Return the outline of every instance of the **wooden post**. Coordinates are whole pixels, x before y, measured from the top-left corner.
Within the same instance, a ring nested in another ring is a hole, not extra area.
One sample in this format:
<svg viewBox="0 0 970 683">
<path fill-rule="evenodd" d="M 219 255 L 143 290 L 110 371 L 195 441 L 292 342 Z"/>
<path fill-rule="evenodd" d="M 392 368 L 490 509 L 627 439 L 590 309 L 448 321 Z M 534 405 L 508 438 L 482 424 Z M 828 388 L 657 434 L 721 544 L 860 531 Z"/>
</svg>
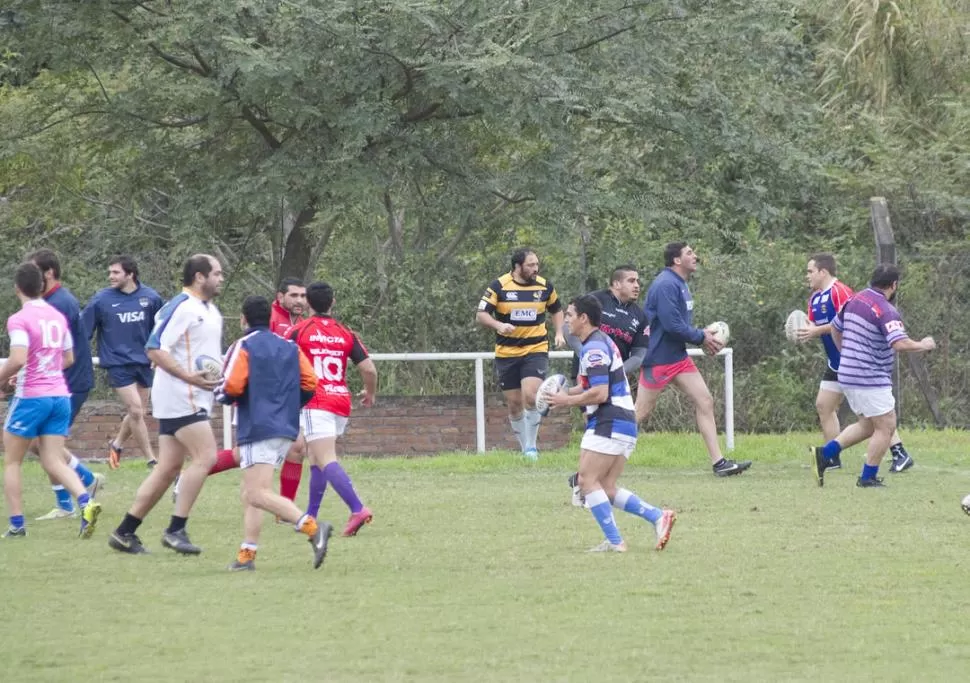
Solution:
<svg viewBox="0 0 970 683">
<path fill-rule="evenodd" d="M 876 264 L 897 264 L 897 257 L 895 242 L 892 229 L 887 200 L 882 197 L 872 197 L 870 201 L 871 218 L 876 244 Z M 929 380 L 929 375 L 923 354 L 907 352 L 906 357 L 908 365 L 924 397 L 938 427 L 944 427 L 945 423 L 936 393 Z M 899 382 L 899 357 L 897 356 L 893 374 L 893 392 L 896 399 L 897 420 L 901 415 L 902 405 Z"/>
</svg>

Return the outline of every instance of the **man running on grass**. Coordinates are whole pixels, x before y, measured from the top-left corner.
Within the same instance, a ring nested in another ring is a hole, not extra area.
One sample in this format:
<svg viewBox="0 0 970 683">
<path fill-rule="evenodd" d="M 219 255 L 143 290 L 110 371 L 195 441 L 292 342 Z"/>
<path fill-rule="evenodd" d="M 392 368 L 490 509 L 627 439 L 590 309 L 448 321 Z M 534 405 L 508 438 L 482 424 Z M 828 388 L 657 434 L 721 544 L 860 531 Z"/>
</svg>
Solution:
<svg viewBox="0 0 970 683">
<path fill-rule="evenodd" d="M 270 512 L 308 537 L 314 553 L 314 568 L 319 568 L 325 557 L 332 526 L 325 522 L 318 525 L 314 516 L 302 513 L 292 501 L 271 491 L 273 475 L 299 433 L 300 408 L 313 397 L 317 382 L 312 366 L 297 346 L 270 332 L 270 304 L 263 296 L 249 296 L 243 302 L 240 322 L 245 334 L 229 350 L 222 383 L 215 394 L 221 403 L 237 405 L 237 439 L 242 471 L 242 497 L 244 508 L 244 539 L 234 563 L 228 568 L 232 571 L 254 571 L 263 511 Z"/>
</svg>

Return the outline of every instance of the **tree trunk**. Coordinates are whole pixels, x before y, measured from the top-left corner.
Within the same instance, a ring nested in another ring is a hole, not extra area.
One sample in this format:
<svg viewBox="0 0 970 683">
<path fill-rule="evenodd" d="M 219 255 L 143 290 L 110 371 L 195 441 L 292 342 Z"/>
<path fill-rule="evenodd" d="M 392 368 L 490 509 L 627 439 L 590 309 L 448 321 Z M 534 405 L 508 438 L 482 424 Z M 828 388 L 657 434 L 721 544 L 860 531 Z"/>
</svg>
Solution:
<svg viewBox="0 0 970 683">
<path fill-rule="evenodd" d="M 303 278 L 309 270 L 312 254 L 316 251 L 308 233 L 307 227 L 316 214 L 316 208 L 312 205 L 306 207 L 296 215 L 286 214 L 284 218 L 284 231 L 283 250 L 278 275 L 277 282 L 287 277 Z"/>
</svg>

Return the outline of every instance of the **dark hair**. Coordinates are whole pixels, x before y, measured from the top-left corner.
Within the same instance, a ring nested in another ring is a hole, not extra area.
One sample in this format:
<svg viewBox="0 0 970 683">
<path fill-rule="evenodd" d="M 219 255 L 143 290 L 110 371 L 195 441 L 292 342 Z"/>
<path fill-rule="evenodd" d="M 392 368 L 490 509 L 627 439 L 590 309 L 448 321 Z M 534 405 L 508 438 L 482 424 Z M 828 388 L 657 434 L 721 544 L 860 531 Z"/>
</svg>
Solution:
<svg viewBox="0 0 970 683">
<path fill-rule="evenodd" d="M 586 315 L 591 325 L 595 327 L 599 327 L 601 321 L 602 311 L 602 307 L 599 301 L 593 295 L 585 294 L 574 298 L 570 303 L 574 308 L 577 315 Z"/>
<path fill-rule="evenodd" d="M 289 288 L 294 286 L 302 288 L 304 285 L 301 279 L 294 277 L 287 277 L 282 279 L 280 283 L 277 291 L 282 294 L 286 294 Z"/>
<path fill-rule="evenodd" d="M 826 271 L 833 277 L 837 275 L 837 265 L 835 257 L 833 254 L 824 252 L 813 255 L 810 260 L 814 262 L 817 269 Z"/>
<path fill-rule="evenodd" d="M 53 277 L 59 280 L 61 276 L 61 269 L 58 258 L 54 251 L 44 248 L 34 252 L 29 256 L 27 260 L 34 263 L 40 270 L 43 273 L 49 270 L 53 271 Z"/>
<path fill-rule="evenodd" d="M 207 278 L 212 271 L 212 264 L 209 256 L 205 254 L 195 254 L 186 260 L 183 267 L 182 284 L 185 286 L 191 286 L 194 282 L 196 274 L 201 274 Z"/>
<path fill-rule="evenodd" d="M 534 250 L 530 248 L 518 248 L 511 254 L 511 269 L 514 270 L 517 265 L 522 266 L 524 262 L 529 254 L 535 254 Z"/>
<path fill-rule="evenodd" d="M 670 267 L 674 266 L 674 260 L 682 255 L 683 250 L 686 248 L 687 244 L 684 242 L 671 242 L 666 245 L 664 249 L 664 263 L 665 267 Z"/>
<path fill-rule="evenodd" d="M 326 282 L 317 281 L 310 284 L 307 288 L 306 294 L 308 303 L 312 310 L 319 314 L 328 314 L 332 306 L 334 299 L 334 289 Z"/>
<path fill-rule="evenodd" d="M 250 295 L 245 298 L 242 304 L 241 311 L 249 327 L 268 327 L 270 323 L 271 311 L 270 303 L 265 297 L 256 295 Z"/>
<path fill-rule="evenodd" d="M 620 265 L 614 268 L 611 275 L 610 285 L 623 279 L 624 273 L 631 272 L 639 272 L 636 266 L 629 264 L 623 264 L 625 265 Z"/>
<path fill-rule="evenodd" d="M 28 262 L 20 265 L 15 272 L 14 281 L 16 286 L 22 294 L 30 298 L 36 298 L 40 296 L 44 289 L 44 279 L 43 274 L 39 267 L 32 262 Z"/>
<path fill-rule="evenodd" d="M 890 264 L 881 264 L 876 267 L 871 276 L 869 285 L 874 288 L 882 289 L 886 289 L 899 281 L 900 277 L 900 270 L 896 265 Z"/>
<path fill-rule="evenodd" d="M 133 276 L 137 282 L 139 273 L 137 263 L 132 257 L 125 255 L 117 255 L 108 263 L 109 267 L 113 265 L 120 265 L 125 274 Z"/>
</svg>

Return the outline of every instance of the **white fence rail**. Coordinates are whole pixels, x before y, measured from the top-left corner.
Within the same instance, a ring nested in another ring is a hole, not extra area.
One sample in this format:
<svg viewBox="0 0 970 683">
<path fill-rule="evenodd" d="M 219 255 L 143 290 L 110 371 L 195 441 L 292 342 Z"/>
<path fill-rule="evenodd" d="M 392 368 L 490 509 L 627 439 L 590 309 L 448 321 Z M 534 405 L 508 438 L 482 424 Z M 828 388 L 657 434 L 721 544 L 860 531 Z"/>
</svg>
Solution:
<svg viewBox="0 0 970 683">
<path fill-rule="evenodd" d="M 370 356 L 376 361 L 425 361 L 474 360 L 476 392 L 476 449 L 480 454 L 486 451 L 485 423 L 484 360 L 494 360 L 494 352 L 458 352 L 454 353 L 375 353 Z M 734 387 L 733 360 L 733 350 L 729 347 L 722 350 L 716 355 L 724 360 L 724 424 L 726 448 L 733 451 L 735 445 L 734 430 L 734 412 L 733 391 Z M 553 351 L 549 353 L 551 359 L 568 359 L 574 356 L 573 351 Z M 701 356 L 705 353 L 700 349 L 688 349 L 690 356 Z"/>
<path fill-rule="evenodd" d="M 372 360 L 384 362 L 437 361 L 474 360 L 475 384 L 476 428 L 476 451 L 483 454 L 486 449 L 484 360 L 494 360 L 494 352 L 456 352 L 454 353 L 371 353 Z M 728 450 L 734 450 L 734 395 L 733 350 L 725 347 L 716 355 L 724 360 L 724 425 L 726 446 Z M 232 434 L 231 411 L 230 406 L 223 406 L 223 435 L 224 449 L 232 448 Z M 573 351 L 553 351 L 549 353 L 551 359 L 568 359 L 574 356 Z M 690 356 L 700 356 L 705 355 L 701 349 L 688 349 Z M 99 365 L 98 357 L 93 357 L 94 364 Z"/>
</svg>

